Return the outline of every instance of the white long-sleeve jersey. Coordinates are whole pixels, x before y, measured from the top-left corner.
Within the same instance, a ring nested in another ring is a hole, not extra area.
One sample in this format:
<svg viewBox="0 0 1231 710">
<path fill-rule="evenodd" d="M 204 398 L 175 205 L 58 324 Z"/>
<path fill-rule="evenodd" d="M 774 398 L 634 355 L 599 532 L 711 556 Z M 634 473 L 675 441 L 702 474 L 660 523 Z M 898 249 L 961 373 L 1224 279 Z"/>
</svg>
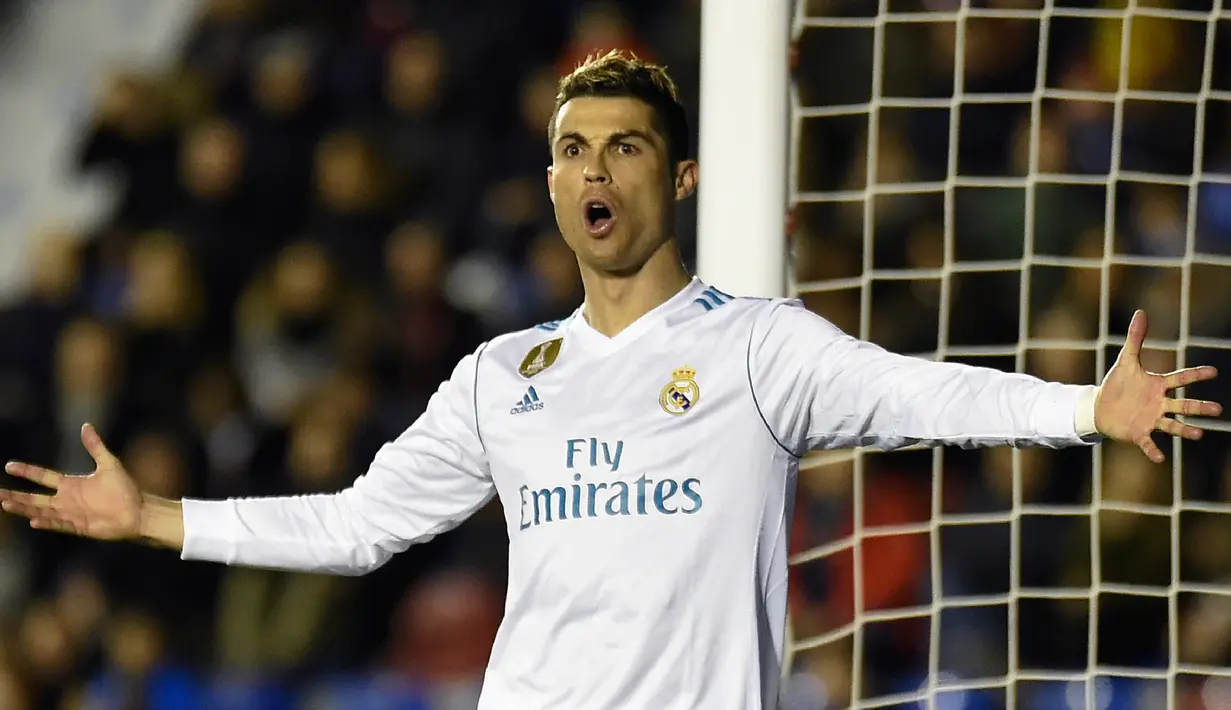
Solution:
<svg viewBox="0 0 1231 710">
<path fill-rule="evenodd" d="M 597 333 L 582 315 L 494 339 L 463 360 L 417 421 L 379 452 L 367 473 L 337 495 L 184 502 L 185 558 L 239 565 L 352 574 L 371 572 L 396 553 L 454 527 L 497 495 L 503 506 L 511 548 L 506 611 L 486 673 L 480 706 L 483 710 L 773 709 L 777 706 L 786 614 L 788 535 L 799 461 L 809 450 L 857 446 L 892 448 L 912 444 L 1070 446 L 1094 441 L 1093 405 L 1096 388 L 1048 383 L 1024 375 L 907 358 L 849 336 L 792 300 L 733 298 L 697 281 L 614 337 Z"/>
</svg>

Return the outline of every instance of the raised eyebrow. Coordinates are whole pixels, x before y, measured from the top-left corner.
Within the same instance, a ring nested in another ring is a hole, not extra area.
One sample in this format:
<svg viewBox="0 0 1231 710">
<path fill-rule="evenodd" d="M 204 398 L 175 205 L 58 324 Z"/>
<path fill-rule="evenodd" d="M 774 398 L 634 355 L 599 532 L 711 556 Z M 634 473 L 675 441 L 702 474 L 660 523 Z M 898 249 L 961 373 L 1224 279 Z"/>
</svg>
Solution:
<svg viewBox="0 0 1231 710">
<path fill-rule="evenodd" d="M 575 132 L 569 132 L 558 137 L 556 144 L 559 145 L 569 142 L 575 142 L 584 145 L 588 145 L 588 141 L 581 135 Z"/>
<path fill-rule="evenodd" d="M 626 141 L 632 139 L 637 139 L 649 144 L 653 144 L 653 141 L 649 134 L 640 130 L 630 130 L 613 134 L 609 139 L 611 143 Z"/>
</svg>

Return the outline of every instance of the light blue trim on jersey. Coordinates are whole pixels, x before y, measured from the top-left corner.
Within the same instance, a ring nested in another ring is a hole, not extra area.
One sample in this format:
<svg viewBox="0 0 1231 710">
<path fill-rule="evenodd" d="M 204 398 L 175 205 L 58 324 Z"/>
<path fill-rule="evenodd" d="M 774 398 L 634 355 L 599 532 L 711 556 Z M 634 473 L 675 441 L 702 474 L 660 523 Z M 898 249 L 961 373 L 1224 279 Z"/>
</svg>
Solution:
<svg viewBox="0 0 1231 710">
<path fill-rule="evenodd" d="M 478 396 L 479 388 L 479 374 L 481 359 L 490 342 L 485 342 L 480 345 L 475 354 L 475 366 L 473 384 L 472 401 L 472 405 L 476 437 L 484 453 L 485 460 L 487 456 L 486 446 L 484 442 L 481 428 L 479 415 L 480 409 Z"/>
<path fill-rule="evenodd" d="M 803 455 L 792 450 L 778 435 L 770 424 L 757 397 L 751 362 L 754 337 L 756 329 L 755 320 L 751 328 L 750 326 L 745 361 L 749 390 L 755 408 L 767 432 L 781 450 L 791 457 L 797 460 L 802 459 Z"/>
<path fill-rule="evenodd" d="M 538 329 L 549 332 L 553 332 L 559 329 L 559 327 L 563 324 L 564 320 L 558 320 L 554 321 L 550 321 L 534 326 Z"/>
</svg>

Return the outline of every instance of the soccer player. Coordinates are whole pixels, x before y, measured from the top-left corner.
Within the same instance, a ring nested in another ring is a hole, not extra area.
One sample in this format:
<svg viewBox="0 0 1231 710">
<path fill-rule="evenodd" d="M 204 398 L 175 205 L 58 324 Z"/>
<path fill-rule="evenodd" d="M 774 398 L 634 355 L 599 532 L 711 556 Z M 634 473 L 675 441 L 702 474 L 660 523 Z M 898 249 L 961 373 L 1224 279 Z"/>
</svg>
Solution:
<svg viewBox="0 0 1231 710">
<path fill-rule="evenodd" d="M 685 273 L 672 230 L 676 202 L 690 196 L 698 182 L 698 164 L 689 159 L 688 128 L 673 84 L 662 68 L 615 53 L 588 61 L 562 80 L 548 133 L 551 161 L 546 177 L 559 229 L 577 257 L 585 288 L 585 302 L 567 319 L 495 338 L 462 360 L 417 421 L 378 453 L 365 475 L 337 494 L 216 501 L 160 499 L 140 491 L 92 427 L 84 426 L 81 439 L 98 464 L 92 475 L 67 475 L 24 463 L 9 463 L 7 471 L 51 489 L 46 493 L 3 492 L 3 510 L 27 517 L 33 527 L 108 540 L 142 541 L 178 550 L 186 560 L 357 575 L 374 570 L 401 550 L 453 528 L 498 495 L 507 522 L 510 560 L 506 614 L 491 655 L 479 706 L 486 710 L 668 709 L 745 710 L 777 707 L 786 611 L 788 533 L 800 457 L 810 450 L 858 446 L 892 448 L 912 444 L 975 446 L 1077 446 L 1107 438 L 1136 443 L 1152 461 L 1163 461 L 1152 431 L 1195 439 L 1203 433 L 1168 414 L 1217 416 L 1218 403 L 1169 398 L 1168 390 L 1212 378 L 1215 369 L 1202 366 L 1162 375 L 1144 371 L 1138 359 L 1148 325 L 1144 313 L 1134 315 L 1123 350 L 1100 386 L 1071 386 L 988 369 L 908 358 L 848 336 L 794 300 L 733 297 Z"/>
</svg>

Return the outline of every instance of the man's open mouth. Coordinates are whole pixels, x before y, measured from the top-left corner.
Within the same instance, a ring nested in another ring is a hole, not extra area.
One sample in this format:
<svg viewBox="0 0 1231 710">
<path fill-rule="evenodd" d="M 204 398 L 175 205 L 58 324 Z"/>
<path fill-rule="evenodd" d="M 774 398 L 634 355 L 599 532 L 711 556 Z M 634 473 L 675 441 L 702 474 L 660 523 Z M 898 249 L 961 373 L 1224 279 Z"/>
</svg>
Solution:
<svg viewBox="0 0 1231 710">
<path fill-rule="evenodd" d="M 600 198 L 591 198 L 586 200 L 583 206 L 583 215 L 587 232 L 593 236 L 599 237 L 608 235 L 614 227 L 616 220 L 615 212 L 610 202 Z"/>
</svg>

